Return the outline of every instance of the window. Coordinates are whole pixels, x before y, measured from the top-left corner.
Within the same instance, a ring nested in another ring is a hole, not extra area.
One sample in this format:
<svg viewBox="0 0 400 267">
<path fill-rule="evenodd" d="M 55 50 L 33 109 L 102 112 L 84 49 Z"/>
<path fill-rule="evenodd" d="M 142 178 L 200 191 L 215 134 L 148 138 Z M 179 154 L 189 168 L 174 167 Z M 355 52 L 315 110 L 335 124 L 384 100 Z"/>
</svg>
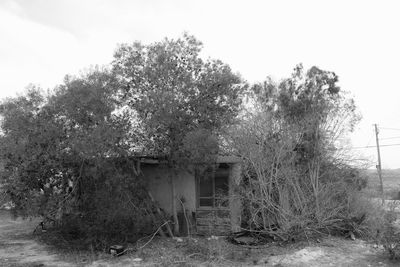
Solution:
<svg viewBox="0 0 400 267">
<path fill-rule="evenodd" d="M 198 189 L 198 207 L 219 208 L 227 208 L 229 204 L 228 198 L 229 192 L 229 164 L 219 164 L 218 168 L 213 170 L 209 169 L 205 171 L 202 175 L 197 175 Z"/>
</svg>

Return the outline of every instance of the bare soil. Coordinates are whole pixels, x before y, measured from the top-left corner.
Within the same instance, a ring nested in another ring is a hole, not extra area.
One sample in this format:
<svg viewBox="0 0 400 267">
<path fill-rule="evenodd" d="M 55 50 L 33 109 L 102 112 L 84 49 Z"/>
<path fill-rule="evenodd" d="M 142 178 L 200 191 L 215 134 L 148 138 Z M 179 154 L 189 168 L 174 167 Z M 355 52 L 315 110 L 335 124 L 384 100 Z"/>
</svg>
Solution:
<svg viewBox="0 0 400 267">
<path fill-rule="evenodd" d="M 0 265 L 5 267 L 12 266 L 75 266 L 73 264 L 59 260 L 58 255 L 49 252 L 48 248 L 42 244 L 41 244 L 34 240 L 33 231 L 38 224 L 38 220 L 31 220 L 13 219 L 9 212 L 4 210 L 0 210 Z"/>
<path fill-rule="evenodd" d="M 334 237 L 327 237 L 319 242 L 309 243 L 304 241 L 282 246 L 271 244 L 258 248 L 238 246 L 230 243 L 223 238 L 209 239 L 202 237 L 191 239 L 183 238 L 179 240 L 166 239 L 156 237 L 142 249 L 138 251 L 132 250 L 128 253 L 119 257 L 112 257 L 108 254 L 92 257 L 86 253 L 66 253 L 44 244 L 32 233 L 39 220 L 13 220 L 8 211 L 0 211 L 0 266 L 10 267 L 19 266 L 29 267 L 38 266 L 101 266 L 400 266 L 399 262 L 389 261 L 382 248 L 374 248 L 373 245 L 361 240 L 353 240 Z M 148 241 L 143 239 L 142 244 Z"/>
</svg>

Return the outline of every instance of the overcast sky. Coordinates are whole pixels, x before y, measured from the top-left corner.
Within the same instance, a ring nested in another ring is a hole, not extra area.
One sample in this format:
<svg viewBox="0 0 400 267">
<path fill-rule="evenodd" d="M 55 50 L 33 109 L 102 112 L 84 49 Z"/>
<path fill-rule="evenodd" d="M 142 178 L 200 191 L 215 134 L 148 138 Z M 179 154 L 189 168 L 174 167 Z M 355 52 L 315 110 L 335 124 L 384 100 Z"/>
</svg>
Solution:
<svg viewBox="0 0 400 267">
<path fill-rule="evenodd" d="M 313 65 L 336 72 L 339 76 L 342 89 L 349 91 L 356 101 L 363 118 L 352 137 L 354 147 L 375 145 L 372 123 L 377 123 L 382 127 L 399 129 L 395 130 L 381 129 L 380 138 L 397 138 L 382 140 L 380 144 L 400 144 L 400 97 L 399 89 L 400 67 L 400 1 L 302 1 L 298 0 L 288 1 L 216 1 L 107 0 L 0 0 L 0 97 L 12 96 L 21 91 L 30 83 L 38 84 L 45 88 L 51 88 L 60 83 L 66 74 L 75 74 L 89 65 L 110 63 L 117 43 L 129 43 L 137 40 L 148 43 L 167 37 L 176 38 L 186 31 L 195 36 L 204 43 L 204 56 L 221 59 L 250 82 L 263 81 L 267 75 L 279 80 L 289 75 L 296 64 L 303 63 L 307 68 Z M 400 168 L 400 146 L 381 147 L 383 167 Z M 374 166 L 376 158 L 376 148 L 357 149 L 371 159 Z"/>
</svg>

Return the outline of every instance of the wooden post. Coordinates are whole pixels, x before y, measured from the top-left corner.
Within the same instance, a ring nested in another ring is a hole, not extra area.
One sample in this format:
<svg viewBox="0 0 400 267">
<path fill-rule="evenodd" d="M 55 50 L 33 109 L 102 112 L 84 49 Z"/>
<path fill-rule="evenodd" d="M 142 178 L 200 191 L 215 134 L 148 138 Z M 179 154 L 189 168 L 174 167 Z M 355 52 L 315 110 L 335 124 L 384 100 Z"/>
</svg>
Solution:
<svg viewBox="0 0 400 267">
<path fill-rule="evenodd" d="M 163 218 L 163 216 L 161 211 L 159 207 L 157 206 L 155 201 L 151 193 L 148 190 L 148 194 L 151 200 L 155 206 L 156 208 L 157 213 L 159 214 L 160 218 Z M 174 236 L 170 227 L 169 223 L 166 224 L 167 231 L 170 236 L 170 237 L 174 237 Z"/>
<path fill-rule="evenodd" d="M 380 181 L 380 187 L 382 202 L 383 205 L 384 203 L 384 199 L 383 184 L 382 173 L 381 162 L 380 151 L 379 142 L 379 138 L 378 136 L 379 132 L 377 124 L 374 124 L 375 129 L 376 141 L 377 148 L 378 162 L 377 169 Z"/>
<path fill-rule="evenodd" d="M 171 182 L 172 208 L 172 212 L 174 223 L 174 227 L 173 227 L 175 236 L 176 235 L 179 235 L 179 223 L 177 213 L 176 201 L 175 184 L 175 176 L 176 172 L 174 171 L 172 171 L 170 177 Z"/>
<path fill-rule="evenodd" d="M 191 231 L 190 233 L 191 225 L 189 221 L 189 219 L 186 213 L 186 208 L 182 200 L 179 197 L 179 200 L 182 206 L 183 212 L 184 217 L 186 221 L 187 231 L 188 231 L 187 234 L 188 237 L 191 237 Z"/>
</svg>

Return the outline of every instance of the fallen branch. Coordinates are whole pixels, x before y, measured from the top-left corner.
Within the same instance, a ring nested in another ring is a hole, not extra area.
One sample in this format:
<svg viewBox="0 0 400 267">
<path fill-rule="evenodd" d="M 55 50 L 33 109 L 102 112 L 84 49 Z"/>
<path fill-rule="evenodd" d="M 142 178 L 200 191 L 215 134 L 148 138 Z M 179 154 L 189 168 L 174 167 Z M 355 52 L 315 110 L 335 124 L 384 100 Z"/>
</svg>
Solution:
<svg viewBox="0 0 400 267">
<path fill-rule="evenodd" d="M 142 246 L 136 249 L 138 250 L 142 249 L 152 241 L 155 236 L 160 230 L 163 226 L 169 223 L 171 221 L 167 221 L 165 222 L 161 225 L 158 228 L 152 235 L 149 241 L 147 242 Z"/>
</svg>

